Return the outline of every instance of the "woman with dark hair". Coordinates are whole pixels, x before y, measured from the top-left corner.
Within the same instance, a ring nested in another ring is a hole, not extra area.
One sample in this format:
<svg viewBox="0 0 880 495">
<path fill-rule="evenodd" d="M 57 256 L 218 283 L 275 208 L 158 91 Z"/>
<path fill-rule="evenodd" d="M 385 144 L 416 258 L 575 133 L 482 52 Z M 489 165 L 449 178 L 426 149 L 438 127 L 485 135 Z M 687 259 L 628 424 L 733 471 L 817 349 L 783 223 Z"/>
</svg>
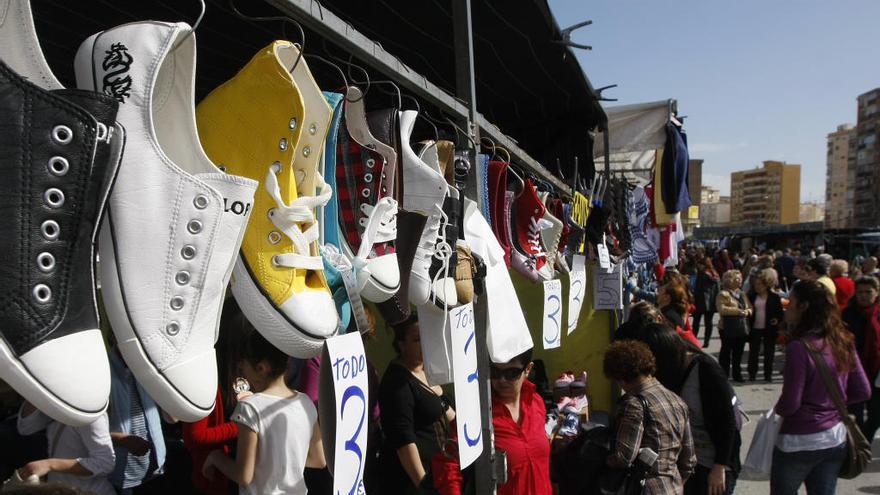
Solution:
<svg viewBox="0 0 880 495">
<path fill-rule="evenodd" d="M 550 480 L 550 444 L 545 430 L 546 410 L 543 400 L 527 377 L 532 369 L 532 350 L 530 349 L 505 363 L 493 363 L 490 367 L 490 379 L 492 391 L 492 410 L 495 448 L 506 452 L 507 482 L 497 487 L 497 495 L 551 495 L 553 491 Z M 473 483 L 464 483 L 453 441 L 451 447 L 434 458 L 434 476 L 436 485 L 442 495 L 457 495 L 473 493 Z"/>
<path fill-rule="evenodd" d="M 688 289 L 686 283 L 679 274 L 660 287 L 657 298 L 660 309 L 666 319 L 682 337 L 697 346 L 699 346 L 699 342 L 694 335 L 688 320 L 691 302 Z"/>
<path fill-rule="evenodd" d="M 679 395 L 688 407 L 690 424 L 697 460 L 695 471 L 684 487 L 684 495 L 720 494 L 727 495 L 733 493 L 740 468 L 740 456 L 741 438 L 737 422 L 736 395 L 719 364 L 698 347 L 683 339 L 674 331 L 666 325 L 653 324 L 646 327 L 634 338 L 648 345 L 656 359 L 656 377 L 664 387 Z"/>
<path fill-rule="evenodd" d="M 652 449 L 658 456 L 646 476 L 643 494 L 663 494 L 682 493 L 684 483 L 692 474 L 696 461 L 690 427 L 688 423 L 688 407 L 680 398 L 666 388 L 653 376 L 656 370 L 655 359 L 650 350 L 644 343 L 633 340 L 624 340 L 612 343 L 604 354 L 603 367 L 604 374 L 626 392 L 620 399 L 615 424 L 615 436 L 607 462 L 608 466 L 615 468 L 626 468 L 635 462 L 641 449 Z"/>
<path fill-rule="evenodd" d="M 700 322 L 703 321 L 705 325 L 705 330 L 703 340 L 703 348 L 707 348 L 712 335 L 713 327 L 712 321 L 715 313 L 715 297 L 720 289 L 720 277 L 714 267 L 711 258 L 707 257 L 703 257 L 698 261 L 694 287 L 694 295 L 695 311 L 693 315 L 693 328 L 694 336 L 698 337 Z"/>
<path fill-rule="evenodd" d="M 665 321 L 665 317 L 656 306 L 646 301 L 638 301 L 631 306 L 627 321 L 620 325 L 614 335 L 614 340 L 619 340 L 632 339 L 647 326 L 653 323 L 661 323 Z"/>
<path fill-rule="evenodd" d="M 783 388 L 774 410 L 783 418 L 773 455 L 771 474 L 771 492 L 775 495 L 795 495 L 803 482 L 810 495 L 835 494 L 838 474 L 847 454 L 845 426 L 811 353 L 816 352 L 835 376 L 834 383 L 845 403 L 852 404 L 867 400 L 870 396 L 870 386 L 861 364 L 855 353 L 853 335 L 844 328 L 837 304 L 832 294 L 820 282 L 803 280 L 793 286 L 785 318 L 791 329 L 787 339 Z"/>
<path fill-rule="evenodd" d="M 413 316 L 407 320 L 394 326 L 394 339 L 392 344 L 398 357 L 388 365 L 379 387 L 380 422 L 385 438 L 379 454 L 380 486 L 381 493 L 407 494 L 425 494 L 436 493 L 431 474 L 432 457 L 438 452 L 445 437 L 448 423 L 454 419 L 454 413 L 447 398 L 440 387 L 429 385 L 423 367 L 423 361 L 417 316 Z"/>
</svg>

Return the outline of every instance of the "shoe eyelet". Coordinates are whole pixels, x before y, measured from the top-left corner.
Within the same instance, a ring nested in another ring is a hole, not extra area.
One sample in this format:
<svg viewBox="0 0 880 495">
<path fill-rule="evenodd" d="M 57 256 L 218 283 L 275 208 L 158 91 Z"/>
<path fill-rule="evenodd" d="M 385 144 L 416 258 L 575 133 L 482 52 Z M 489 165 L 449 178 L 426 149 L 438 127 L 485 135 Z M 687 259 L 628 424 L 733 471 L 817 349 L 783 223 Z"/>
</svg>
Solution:
<svg viewBox="0 0 880 495">
<path fill-rule="evenodd" d="M 278 255 L 274 255 L 273 257 L 272 255 L 271 262 L 272 266 L 277 268 L 281 266 L 280 264 Z"/>
<path fill-rule="evenodd" d="M 281 240 L 281 234 L 275 231 L 273 231 L 269 233 L 268 238 L 268 242 L 271 244 L 278 244 Z"/>
<path fill-rule="evenodd" d="M 52 131 L 52 139 L 57 143 L 66 145 L 72 141 L 73 137 L 73 132 L 68 126 L 62 125 L 56 125 Z"/>
<path fill-rule="evenodd" d="M 49 159 L 48 165 L 48 169 L 51 174 L 60 177 L 66 175 L 69 169 L 69 164 L 68 160 L 63 157 L 59 156 L 55 156 Z"/>
<path fill-rule="evenodd" d="M 195 247 L 191 245 L 185 245 L 181 250 L 181 255 L 184 259 L 189 260 L 193 259 L 197 255 L 197 251 Z"/>
<path fill-rule="evenodd" d="M 64 204 L 65 200 L 64 193 L 60 189 L 54 188 L 50 188 L 45 191 L 43 196 L 45 203 L 49 206 L 53 208 L 59 208 Z"/>
<path fill-rule="evenodd" d="M 39 303 L 43 304 L 47 303 L 51 300 L 52 296 L 51 289 L 47 285 L 43 284 L 37 284 L 33 289 L 32 294 L 35 300 Z"/>
<path fill-rule="evenodd" d="M 219 170 L 224 173 L 226 172 L 227 168 L 226 166 L 222 164 L 218 164 L 217 166 L 218 170 Z"/>
<path fill-rule="evenodd" d="M 191 220 L 187 225 L 187 230 L 192 234 L 197 234 L 201 232 L 203 228 L 202 222 L 198 220 Z"/>
<path fill-rule="evenodd" d="M 166 325 L 166 333 L 170 336 L 174 336 L 178 334 L 180 330 L 180 325 L 177 321 L 173 321 Z"/>
<path fill-rule="evenodd" d="M 184 306 L 184 300 L 183 298 L 179 296 L 174 296 L 170 301 L 170 305 L 171 309 L 176 311 L 181 310 Z"/>
<path fill-rule="evenodd" d="M 369 189 L 365 188 L 363 189 L 362 190 L 362 195 L 364 198 L 368 198 L 370 196 L 370 192 Z"/>
<path fill-rule="evenodd" d="M 288 146 L 288 142 L 286 138 L 281 138 L 279 142 L 279 149 L 283 151 L 285 151 L 286 150 Z"/>
<path fill-rule="evenodd" d="M 185 285 L 189 283 L 191 276 L 188 271 L 183 270 L 177 273 L 175 277 L 175 280 L 178 285 Z"/>
<path fill-rule="evenodd" d="M 60 233 L 60 228 L 57 222 L 53 220 L 45 220 L 41 225 L 41 231 L 42 235 L 46 240 L 53 241 L 59 237 Z"/>
<path fill-rule="evenodd" d="M 307 146 L 303 149 L 302 153 L 304 157 L 308 157 L 309 156 L 311 152 L 311 148 L 308 146 Z"/>
<path fill-rule="evenodd" d="M 200 210 L 204 209 L 208 206 L 209 202 L 208 198 L 203 195 L 199 195 L 194 198 L 193 203 L 196 208 Z"/>
<path fill-rule="evenodd" d="M 54 256 L 50 253 L 46 252 L 41 252 L 37 257 L 37 264 L 39 269 L 44 273 L 49 273 L 54 269 L 55 265 L 55 260 Z"/>
<path fill-rule="evenodd" d="M 373 181 L 373 175 L 370 173 L 366 173 L 363 178 L 365 182 L 370 183 Z"/>
<path fill-rule="evenodd" d="M 289 129 L 294 130 L 297 126 L 297 120 L 294 116 L 294 118 L 291 118 L 289 122 Z"/>
<path fill-rule="evenodd" d="M 279 161 L 274 161 L 270 167 L 274 174 L 277 174 L 281 172 L 282 168 L 281 162 Z"/>
<path fill-rule="evenodd" d="M 269 220 L 273 219 L 275 214 L 276 208 L 270 208 L 267 212 L 267 218 L 271 219 Z"/>
<path fill-rule="evenodd" d="M 369 168 L 373 168 L 375 165 L 375 160 L 372 158 L 370 158 L 366 160 L 366 166 Z"/>
<path fill-rule="evenodd" d="M 366 218 L 362 218 L 358 220 L 359 225 L 363 227 L 366 227 L 367 223 L 367 219 Z"/>
<path fill-rule="evenodd" d="M 312 123 L 309 128 L 309 132 L 310 134 L 315 135 L 317 131 L 317 125 L 314 123 Z"/>
</svg>

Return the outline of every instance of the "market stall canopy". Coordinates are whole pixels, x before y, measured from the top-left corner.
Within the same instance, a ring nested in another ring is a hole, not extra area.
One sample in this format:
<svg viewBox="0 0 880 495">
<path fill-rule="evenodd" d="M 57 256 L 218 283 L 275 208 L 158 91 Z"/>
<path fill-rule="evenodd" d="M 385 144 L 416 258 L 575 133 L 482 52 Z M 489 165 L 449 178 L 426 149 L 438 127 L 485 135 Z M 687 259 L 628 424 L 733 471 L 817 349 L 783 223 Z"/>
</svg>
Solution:
<svg viewBox="0 0 880 495">
<path fill-rule="evenodd" d="M 675 100 L 670 99 L 652 102 L 610 107 L 605 108 L 608 121 L 610 164 L 610 170 L 624 172 L 628 179 L 644 182 L 650 181 L 650 172 L 653 165 L 655 150 L 663 148 L 667 139 L 666 125 L 677 110 L 677 104 Z M 605 152 L 604 137 L 600 131 L 595 139 L 594 158 L 601 165 Z"/>
</svg>

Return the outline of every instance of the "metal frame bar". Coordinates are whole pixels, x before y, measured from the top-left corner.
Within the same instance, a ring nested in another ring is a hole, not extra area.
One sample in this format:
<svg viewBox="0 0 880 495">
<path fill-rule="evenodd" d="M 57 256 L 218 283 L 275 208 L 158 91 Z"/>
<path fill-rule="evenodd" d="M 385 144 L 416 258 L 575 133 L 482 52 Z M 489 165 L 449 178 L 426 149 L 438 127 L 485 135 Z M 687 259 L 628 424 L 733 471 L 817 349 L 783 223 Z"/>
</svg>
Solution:
<svg viewBox="0 0 880 495">
<path fill-rule="evenodd" d="M 269 4 L 301 23 L 306 27 L 349 52 L 357 59 L 395 81 L 403 88 L 424 99 L 452 116 L 457 120 L 469 118 L 470 110 L 467 104 L 460 101 L 403 63 L 396 57 L 388 52 L 378 43 L 358 31 L 352 26 L 325 8 L 317 0 L 264 0 Z M 570 196 L 571 188 L 556 177 L 536 160 L 518 146 L 514 140 L 507 136 L 497 127 L 479 113 L 475 113 L 474 121 L 485 136 L 490 138 L 498 145 L 508 150 L 515 162 L 556 187 L 558 193 L 566 197 Z"/>
</svg>

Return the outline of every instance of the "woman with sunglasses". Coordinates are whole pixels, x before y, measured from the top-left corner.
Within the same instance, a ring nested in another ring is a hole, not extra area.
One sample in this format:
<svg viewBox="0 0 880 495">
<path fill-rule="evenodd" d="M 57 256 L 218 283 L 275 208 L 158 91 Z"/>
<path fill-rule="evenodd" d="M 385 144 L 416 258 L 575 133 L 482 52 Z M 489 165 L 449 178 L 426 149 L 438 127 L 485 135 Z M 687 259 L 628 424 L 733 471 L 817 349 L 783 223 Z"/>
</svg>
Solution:
<svg viewBox="0 0 880 495">
<path fill-rule="evenodd" d="M 545 429 L 546 409 L 542 398 L 536 391 L 535 385 L 526 378 L 533 367 L 531 349 L 505 363 L 493 363 L 490 368 L 490 377 L 492 392 L 492 407 L 495 449 L 505 451 L 507 459 L 507 482 L 497 487 L 497 495 L 551 495 L 553 491 L 550 480 L 550 444 Z M 463 488 L 462 474 L 458 464 L 458 456 L 453 447 L 447 449 L 445 453 L 436 455 L 434 459 L 434 482 L 442 495 L 458 495 L 471 491 L 474 483 L 468 483 L 468 488 Z"/>
</svg>

